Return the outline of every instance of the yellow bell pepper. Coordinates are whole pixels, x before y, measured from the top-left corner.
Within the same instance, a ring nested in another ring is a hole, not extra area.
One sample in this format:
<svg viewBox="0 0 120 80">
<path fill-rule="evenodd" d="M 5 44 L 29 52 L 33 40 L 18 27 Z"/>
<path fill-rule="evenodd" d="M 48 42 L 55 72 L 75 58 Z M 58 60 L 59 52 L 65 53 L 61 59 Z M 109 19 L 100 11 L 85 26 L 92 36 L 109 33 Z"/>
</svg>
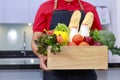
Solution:
<svg viewBox="0 0 120 80">
<path fill-rule="evenodd" d="M 68 42 L 68 33 L 67 32 L 59 31 L 54 31 L 54 34 L 59 35 L 61 35 L 63 39 L 63 40 L 65 43 Z"/>
</svg>

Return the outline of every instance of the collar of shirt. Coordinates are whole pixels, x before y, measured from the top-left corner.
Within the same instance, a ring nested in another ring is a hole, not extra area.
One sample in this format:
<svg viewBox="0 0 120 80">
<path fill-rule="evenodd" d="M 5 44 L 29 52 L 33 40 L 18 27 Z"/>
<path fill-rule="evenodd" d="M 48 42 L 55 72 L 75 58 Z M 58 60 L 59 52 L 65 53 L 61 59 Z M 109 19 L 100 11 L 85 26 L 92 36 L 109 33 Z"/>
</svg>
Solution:
<svg viewBox="0 0 120 80">
<path fill-rule="evenodd" d="M 80 9 L 79 5 L 78 0 L 73 0 L 70 2 L 68 2 L 64 0 L 58 0 L 58 5 L 57 9 L 59 10 L 63 9 L 61 10 L 67 10 L 72 11 L 76 9 Z M 53 1 L 54 1 L 55 0 L 53 0 Z"/>
<path fill-rule="evenodd" d="M 78 4 L 78 0 L 73 0 L 70 2 L 68 2 L 64 0 L 58 0 L 58 4 L 62 5 L 65 4 L 76 4 L 74 5 Z M 51 0 L 54 1 L 56 0 Z M 80 0 L 80 1 L 81 1 L 82 0 Z"/>
</svg>

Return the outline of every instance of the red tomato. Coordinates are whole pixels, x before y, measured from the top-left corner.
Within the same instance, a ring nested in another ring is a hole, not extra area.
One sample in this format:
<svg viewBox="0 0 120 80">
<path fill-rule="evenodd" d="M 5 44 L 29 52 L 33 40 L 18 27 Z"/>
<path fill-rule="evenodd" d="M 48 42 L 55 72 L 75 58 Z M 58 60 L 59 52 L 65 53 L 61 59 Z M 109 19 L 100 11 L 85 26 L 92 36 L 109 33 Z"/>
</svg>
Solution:
<svg viewBox="0 0 120 80">
<path fill-rule="evenodd" d="M 68 45 L 69 46 L 78 46 L 73 42 L 69 42 Z"/>
<path fill-rule="evenodd" d="M 73 36 L 72 41 L 73 42 L 77 44 L 78 46 L 80 42 L 84 41 L 84 38 L 79 34 L 77 34 Z"/>
</svg>

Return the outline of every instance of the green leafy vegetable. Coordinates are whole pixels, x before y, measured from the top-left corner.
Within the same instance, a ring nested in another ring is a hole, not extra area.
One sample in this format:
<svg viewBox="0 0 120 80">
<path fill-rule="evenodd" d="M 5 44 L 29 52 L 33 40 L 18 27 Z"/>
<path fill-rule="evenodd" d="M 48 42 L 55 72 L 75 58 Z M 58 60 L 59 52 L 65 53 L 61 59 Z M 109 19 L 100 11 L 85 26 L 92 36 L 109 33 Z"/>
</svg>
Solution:
<svg viewBox="0 0 120 80">
<path fill-rule="evenodd" d="M 110 49 L 113 55 L 114 54 L 120 55 L 120 47 L 116 46 Z"/>
<path fill-rule="evenodd" d="M 99 40 L 98 35 L 99 32 L 96 28 L 95 30 L 91 30 L 90 32 L 90 36 L 93 37 L 94 41 L 98 41 Z"/>
<path fill-rule="evenodd" d="M 57 41 L 56 36 L 55 34 L 51 35 L 46 34 L 44 33 L 40 38 L 39 40 L 35 40 L 35 44 L 36 44 L 38 48 L 37 52 L 41 54 L 47 55 L 47 50 L 48 46 L 49 46 L 53 47 L 51 48 L 51 52 L 55 54 L 56 52 L 60 52 L 60 45 Z"/>
<path fill-rule="evenodd" d="M 113 33 L 107 30 L 102 30 L 98 31 L 96 28 L 95 30 L 91 30 L 90 34 L 91 38 L 92 36 L 94 40 L 103 44 L 103 45 L 107 45 L 108 47 L 108 49 L 110 49 L 114 47 L 115 41 L 116 39 Z"/>
<path fill-rule="evenodd" d="M 105 45 L 107 45 L 109 49 L 113 48 L 115 43 L 115 39 L 116 41 L 114 34 L 111 32 L 107 30 L 101 30 L 100 32 L 99 30 L 98 36 L 99 40 L 98 41 Z"/>
<path fill-rule="evenodd" d="M 58 24 L 54 30 L 55 31 L 61 31 L 69 33 L 69 30 L 67 26 L 63 23 L 58 23 Z"/>
</svg>

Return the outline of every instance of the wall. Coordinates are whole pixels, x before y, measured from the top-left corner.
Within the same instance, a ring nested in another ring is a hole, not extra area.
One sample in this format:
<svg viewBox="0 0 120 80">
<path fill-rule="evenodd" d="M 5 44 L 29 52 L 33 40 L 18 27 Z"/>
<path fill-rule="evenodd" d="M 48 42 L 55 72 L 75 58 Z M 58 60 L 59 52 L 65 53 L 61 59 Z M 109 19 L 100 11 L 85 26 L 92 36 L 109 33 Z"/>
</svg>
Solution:
<svg viewBox="0 0 120 80">
<path fill-rule="evenodd" d="M 32 26 L 28 26 L 27 24 L 19 24 L 15 23 L 17 24 L 0 24 L 0 50 L 19 50 L 23 49 L 24 39 L 24 33 L 25 31 L 25 36 L 26 46 L 26 50 L 31 50 L 31 45 L 32 31 Z"/>
<path fill-rule="evenodd" d="M 119 37 L 120 31 L 119 32 L 120 29 L 120 25 L 119 27 L 120 23 L 120 19 L 119 21 L 120 17 L 120 14 L 119 16 L 120 12 L 120 8 L 119 10 L 120 4 L 119 6 L 120 0 L 108 0 L 108 6 L 110 15 L 111 21 L 110 25 L 108 25 L 108 30 L 112 31 L 115 35 L 116 39 L 116 44 L 114 44 L 120 46 L 120 35 Z M 97 71 L 98 75 L 98 80 L 120 80 L 120 76 L 117 74 L 120 74 L 120 68 L 110 68 L 106 71 Z"/>
<path fill-rule="evenodd" d="M 119 37 L 120 31 L 119 32 L 120 29 L 120 25 L 119 27 L 120 23 L 120 14 L 119 16 L 120 12 L 120 8 L 119 10 L 120 4 L 119 6 L 120 0 L 116 0 L 112 1 L 114 0 L 109 0 L 109 9 L 111 17 L 111 23 L 109 27 L 109 30 L 113 32 L 115 34 L 116 38 L 116 45 L 120 46 L 120 35 Z"/>
</svg>

